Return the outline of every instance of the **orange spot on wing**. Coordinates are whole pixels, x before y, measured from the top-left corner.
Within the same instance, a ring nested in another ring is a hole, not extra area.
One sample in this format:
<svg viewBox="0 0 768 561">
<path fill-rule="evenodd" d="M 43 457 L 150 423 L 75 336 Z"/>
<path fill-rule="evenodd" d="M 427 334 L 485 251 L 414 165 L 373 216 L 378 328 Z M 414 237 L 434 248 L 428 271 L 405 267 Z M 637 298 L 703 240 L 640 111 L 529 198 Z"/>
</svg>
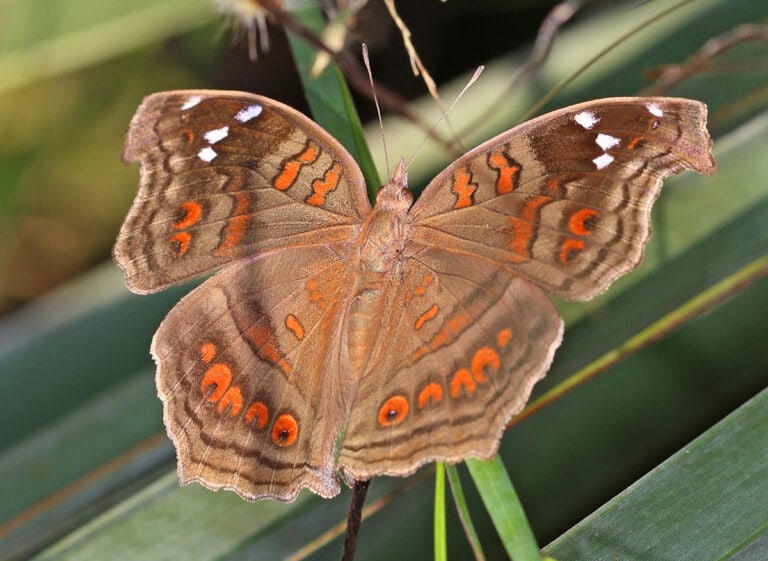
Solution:
<svg viewBox="0 0 768 561">
<path fill-rule="evenodd" d="M 219 402 L 218 401 L 217 409 L 220 414 L 223 414 L 229 405 L 230 410 L 229 413 L 232 418 L 239 414 L 243 406 L 243 401 L 241 391 L 238 386 L 231 386 L 226 392 Z"/>
<path fill-rule="evenodd" d="M 629 150 L 633 150 L 641 143 L 642 139 L 642 137 L 635 137 L 628 143 L 627 147 Z"/>
<path fill-rule="evenodd" d="M 584 241 L 568 238 L 563 243 L 561 247 L 560 258 L 561 263 L 565 263 L 571 259 L 574 254 L 581 252 L 584 248 Z"/>
<path fill-rule="evenodd" d="M 199 221 L 202 215 L 202 207 L 199 202 L 191 201 L 187 201 L 178 206 L 184 211 L 184 215 L 180 220 L 173 224 L 173 228 L 177 230 L 185 229 L 191 227 Z"/>
<path fill-rule="evenodd" d="M 305 334 L 304 329 L 300 322 L 293 314 L 288 314 L 285 319 L 285 326 L 295 335 L 297 339 L 302 340 Z"/>
<path fill-rule="evenodd" d="M 240 244 L 247 229 L 250 217 L 248 215 L 250 208 L 250 198 L 248 192 L 237 192 L 233 194 L 236 201 L 235 207 L 232 212 L 232 216 L 227 220 L 227 226 L 225 227 L 224 238 L 218 247 L 214 250 L 214 254 L 219 255 L 223 255 L 229 252 Z"/>
<path fill-rule="evenodd" d="M 216 346 L 211 342 L 205 342 L 201 347 L 200 351 L 201 355 L 201 359 L 206 363 L 210 363 L 216 355 Z"/>
<path fill-rule="evenodd" d="M 170 242 L 178 243 L 178 254 L 181 256 L 185 255 L 188 250 L 191 239 L 191 235 L 187 232 L 179 232 L 175 234 L 170 238 Z"/>
<path fill-rule="evenodd" d="M 416 321 L 414 326 L 416 330 L 420 330 L 426 322 L 434 318 L 438 313 L 439 309 L 437 304 L 433 304 L 430 308 L 419 316 Z"/>
<path fill-rule="evenodd" d="M 295 418 L 291 414 L 285 413 L 278 416 L 275 421 L 272 430 L 272 439 L 275 444 L 280 447 L 287 447 L 293 444 L 297 440 L 299 429 L 298 424 Z"/>
<path fill-rule="evenodd" d="M 480 347 L 475 353 L 472 359 L 471 365 L 471 369 L 474 379 L 479 383 L 484 383 L 488 380 L 485 376 L 485 369 L 489 367 L 494 374 L 500 369 L 500 359 L 498 353 L 493 349 L 486 347 Z"/>
<path fill-rule="evenodd" d="M 586 236 L 591 234 L 594 220 L 598 215 L 598 211 L 588 208 L 584 208 L 572 214 L 568 223 L 568 228 L 573 234 L 581 236 Z"/>
<path fill-rule="evenodd" d="M 431 351 L 433 351 L 445 345 L 449 342 L 465 329 L 471 323 L 471 319 L 466 313 L 458 312 L 447 319 L 439 330 L 426 345 L 416 350 L 412 359 L 415 361 Z"/>
<path fill-rule="evenodd" d="M 414 291 L 415 294 L 420 296 L 426 294 L 426 287 L 432 283 L 434 279 L 434 275 L 425 275 L 422 280 L 422 284 L 418 285 Z"/>
<path fill-rule="evenodd" d="M 530 244 L 533 238 L 535 225 L 539 222 L 538 216 L 541 207 L 552 199 L 546 196 L 531 196 L 525 203 L 519 216 L 510 218 L 513 229 L 513 234 L 510 243 L 510 248 L 512 252 L 526 259 L 531 259 L 530 248 Z"/>
<path fill-rule="evenodd" d="M 332 167 L 326 172 L 322 180 L 318 179 L 312 183 L 313 193 L 305 199 L 305 202 L 314 206 L 324 206 L 326 195 L 337 187 L 340 177 L 341 168 L 338 163 L 334 163 Z"/>
<path fill-rule="evenodd" d="M 382 426 L 392 426 L 401 423 L 407 417 L 409 410 L 409 404 L 406 398 L 400 395 L 394 395 L 385 401 L 378 411 L 378 423 Z"/>
<path fill-rule="evenodd" d="M 296 157 L 285 162 L 282 170 L 273 182 L 273 186 L 279 190 L 284 191 L 290 188 L 294 184 L 302 166 L 313 162 L 318 157 L 318 150 L 310 144 L 299 154 Z"/>
<path fill-rule="evenodd" d="M 202 391 L 206 392 L 209 386 L 215 386 L 215 388 L 208 396 L 208 400 L 213 403 L 219 401 L 224 395 L 231 381 L 232 377 L 231 369 L 226 364 L 220 363 L 216 363 L 209 368 L 204 375 L 200 386 Z"/>
<path fill-rule="evenodd" d="M 491 168 L 497 170 L 498 174 L 496 185 L 496 192 L 500 195 L 512 192 L 517 186 L 518 177 L 521 167 L 507 156 L 501 149 L 492 153 L 488 162 Z"/>
<path fill-rule="evenodd" d="M 187 144 L 191 144 L 194 142 L 195 136 L 194 132 L 189 129 L 185 129 L 181 131 L 181 137 L 183 142 Z"/>
<path fill-rule="evenodd" d="M 473 378 L 471 373 L 466 368 L 462 368 L 457 370 L 450 382 L 450 393 L 453 398 L 457 398 L 460 394 L 462 387 L 468 396 L 471 396 L 476 390 L 475 380 Z"/>
<path fill-rule="evenodd" d="M 420 392 L 418 398 L 418 402 L 419 408 L 423 408 L 432 400 L 437 403 L 441 401 L 443 397 L 443 389 L 438 383 L 432 382 L 424 387 Z"/>
<path fill-rule="evenodd" d="M 553 195 L 557 195 L 561 187 L 560 179 L 553 177 L 548 180 L 546 184 L 547 191 Z"/>
<path fill-rule="evenodd" d="M 324 309 L 327 303 L 327 298 L 326 294 L 321 292 L 318 284 L 316 280 L 312 279 L 306 285 L 307 290 L 310 292 L 309 300 L 317 304 L 321 309 Z"/>
<path fill-rule="evenodd" d="M 256 419 L 258 429 L 263 429 L 268 420 L 268 407 L 263 403 L 258 401 L 251 404 L 248 408 L 245 415 L 244 420 L 246 424 L 251 424 L 255 418 Z"/>
<path fill-rule="evenodd" d="M 511 339 L 513 335 L 511 328 L 505 328 L 500 330 L 497 336 L 497 343 L 500 348 L 504 348 L 508 344 Z"/>
<path fill-rule="evenodd" d="M 234 216 L 228 220 L 228 224 L 226 228 L 225 237 L 219 246 L 214 250 L 214 254 L 219 255 L 224 255 L 232 251 L 241 241 L 247 226 L 249 217 L 245 216 Z"/>
<path fill-rule="evenodd" d="M 477 185 L 471 182 L 472 175 L 466 169 L 461 169 L 456 172 L 451 190 L 458 197 L 453 206 L 454 209 L 458 209 L 468 207 L 474 205 L 473 196 L 477 189 Z"/>
<path fill-rule="evenodd" d="M 260 359 L 280 368 L 285 374 L 289 374 L 291 370 L 291 366 L 281 355 L 278 349 L 276 340 L 269 330 L 259 325 L 255 325 L 245 331 L 244 336 L 251 340 L 255 346 L 257 355 Z"/>
</svg>

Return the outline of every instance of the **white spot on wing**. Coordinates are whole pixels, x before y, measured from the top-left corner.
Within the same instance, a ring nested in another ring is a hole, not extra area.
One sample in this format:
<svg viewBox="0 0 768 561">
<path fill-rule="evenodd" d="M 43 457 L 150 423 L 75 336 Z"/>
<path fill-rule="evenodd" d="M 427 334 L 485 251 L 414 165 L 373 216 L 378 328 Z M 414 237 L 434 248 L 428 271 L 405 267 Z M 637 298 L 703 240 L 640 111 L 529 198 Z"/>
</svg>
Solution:
<svg viewBox="0 0 768 561">
<path fill-rule="evenodd" d="M 605 151 L 616 146 L 620 144 L 620 139 L 607 134 L 599 133 L 597 137 L 595 142 Z"/>
<path fill-rule="evenodd" d="M 204 136 L 207 141 L 211 144 L 214 144 L 227 137 L 229 128 L 227 125 L 218 129 L 214 129 L 207 132 Z"/>
<path fill-rule="evenodd" d="M 253 104 L 241 110 L 235 115 L 235 119 L 242 123 L 245 123 L 256 117 L 260 115 L 263 109 L 261 105 Z"/>
<path fill-rule="evenodd" d="M 651 102 L 646 104 L 646 106 L 650 113 L 657 117 L 663 117 L 664 113 L 660 106 L 656 103 L 655 102 Z"/>
<path fill-rule="evenodd" d="M 210 162 L 217 157 L 218 154 L 209 146 L 202 149 L 197 154 L 200 159 L 206 162 Z"/>
<path fill-rule="evenodd" d="M 204 96 L 198 95 L 193 95 L 188 98 L 181 108 L 183 110 L 187 110 L 195 106 L 201 102 Z"/>
<path fill-rule="evenodd" d="M 574 117 L 577 123 L 585 129 L 589 130 L 593 128 L 600 120 L 592 111 L 585 110 L 578 113 Z"/>
<path fill-rule="evenodd" d="M 604 169 L 607 166 L 614 161 L 614 157 L 606 153 L 605 153 L 600 156 L 592 160 L 596 166 L 598 170 Z"/>
</svg>

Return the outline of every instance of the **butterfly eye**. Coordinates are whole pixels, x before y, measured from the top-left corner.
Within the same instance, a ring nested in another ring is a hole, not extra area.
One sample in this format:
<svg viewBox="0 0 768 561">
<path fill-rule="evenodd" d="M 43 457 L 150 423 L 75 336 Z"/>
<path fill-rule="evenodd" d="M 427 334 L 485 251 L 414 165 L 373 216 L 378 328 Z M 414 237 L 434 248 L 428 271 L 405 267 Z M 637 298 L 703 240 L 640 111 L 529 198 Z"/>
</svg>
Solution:
<svg viewBox="0 0 768 561">
<path fill-rule="evenodd" d="M 402 202 L 404 201 L 407 202 L 408 206 L 413 202 L 413 197 L 411 192 L 408 187 L 403 187 L 398 194 L 398 200 Z"/>
</svg>

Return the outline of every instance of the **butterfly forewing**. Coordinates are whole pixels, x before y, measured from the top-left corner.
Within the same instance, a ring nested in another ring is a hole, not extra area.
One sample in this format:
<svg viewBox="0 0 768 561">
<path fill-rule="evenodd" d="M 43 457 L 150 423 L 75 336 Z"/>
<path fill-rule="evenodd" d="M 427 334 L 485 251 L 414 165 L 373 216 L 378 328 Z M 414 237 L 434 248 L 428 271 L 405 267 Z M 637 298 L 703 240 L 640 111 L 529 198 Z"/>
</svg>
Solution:
<svg viewBox="0 0 768 561">
<path fill-rule="evenodd" d="M 182 91 L 155 94 L 145 99 L 130 124 L 124 154 L 126 162 L 141 162 L 141 183 L 137 198 L 122 228 L 114 252 L 115 260 L 125 269 L 127 285 L 136 292 L 151 292 L 209 271 L 234 260 L 274 249 L 338 242 L 350 239 L 350 228 L 371 211 L 359 167 L 339 143 L 310 120 L 293 109 L 266 98 L 238 92 Z"/>
<path fill-rule="evenodd" d="M 664 177 L 689 169 L 712 174 L 716 168 L 706 127 L 706 107 L 698 101 L 670 98 L 613 98 L 583 103 L 539 117 L 490 140 L 457 160 L 431 182 L 411 211 L 415 221 L 414 239 L 460 253 L 485 257 L 526 277 L 565 298 L 588 299 L 600 293 L 615 279 L 638 264 L 650 232 L 650 213 Z"/>
</svg>

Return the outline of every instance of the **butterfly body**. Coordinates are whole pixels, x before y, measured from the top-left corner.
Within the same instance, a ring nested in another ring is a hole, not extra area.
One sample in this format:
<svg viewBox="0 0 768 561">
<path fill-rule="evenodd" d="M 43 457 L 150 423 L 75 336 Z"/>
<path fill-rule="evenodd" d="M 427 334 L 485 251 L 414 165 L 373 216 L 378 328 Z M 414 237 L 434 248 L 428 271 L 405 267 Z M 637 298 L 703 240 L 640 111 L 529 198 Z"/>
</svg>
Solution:
<svg viewBox="0 0 768 561">
<path fill-rule="evenodd" d="M 402 161 L 371 207 L 359 167 L 339 143 L 307 117 L 273 100 L 240 92 L 182 91 L 155 94 L 145 99 L 129 127 L 124 159 L 141 163 L 141 186 L 113 250 L 131 290 L 149 293 L 203 273 L 221 269 L 171 309 L 151 344 L 166 427 L 177 448 L 181 483 L 196 481 L 212 489 L 230 489 L 250 500 L 266 497 L 292 501 L 303 487 L 329 498 L 339 491 L 338 473 L 348 481 L 382 475 L 407 475 L 428 461 L 458 462 L 469 456 L 488 458 L 496 451 L 507 420 L 521 410 L 534 385 L 546 372 L 562 336 L 562 321 L 548 294 L 574 299 L 590 299 L 639 262 L 650 231 L 650 210 L 665 176 L 688 169 L 712 174 L 716 168 L 705 126 L 706 108 L 699 102 L 669 98 L 614 98 L 580 104 L 545 115 L 499 135 L 465 154 L 437 175 L 414 204 Z"/>
</svg>

